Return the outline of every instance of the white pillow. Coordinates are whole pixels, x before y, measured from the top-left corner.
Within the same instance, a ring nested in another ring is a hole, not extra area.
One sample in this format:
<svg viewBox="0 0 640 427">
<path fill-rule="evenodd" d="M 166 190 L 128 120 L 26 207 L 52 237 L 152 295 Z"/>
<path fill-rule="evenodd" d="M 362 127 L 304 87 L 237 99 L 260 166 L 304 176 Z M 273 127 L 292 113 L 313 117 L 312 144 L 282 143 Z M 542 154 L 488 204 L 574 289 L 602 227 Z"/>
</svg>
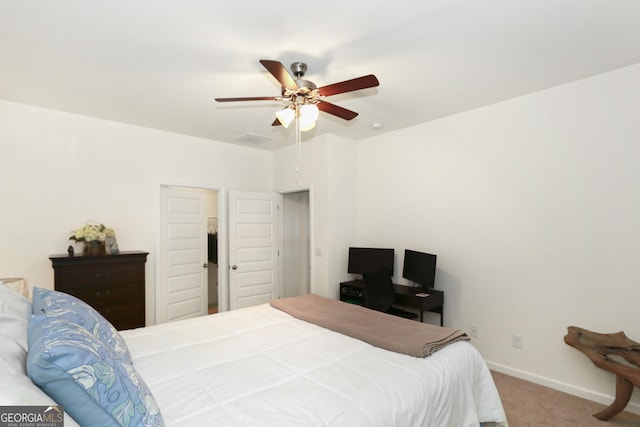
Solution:
<svg viewBox="0 0 640 427">
<path fill-rule="evenodd" d="M 27 351 L 16 340 L 8 336 L 0 335 L 0 371 L 13 374 L 14 375 L 21 375 L 26 376 L 26 367 Z M 2 406 L 2 402 L 0 400 L 0 406 Z"/>
<path fill-rule="evenodd" d="M 26 351 L 27 347 L 27 331 L 28 321 L 32 311 L 32 305 L 30 301 L 4 284 L 0 284 L 0 335 L 2 335 L 16 339 Z"/>
<path fill-rule="evenodd" d="M 0 278 L 0 284 L 3 284 L 7 286 L 11 289 L 27 298 L 29 297 L 29 293 L 27 285 L 25 279 L 21 278 Z"/>
</svg>

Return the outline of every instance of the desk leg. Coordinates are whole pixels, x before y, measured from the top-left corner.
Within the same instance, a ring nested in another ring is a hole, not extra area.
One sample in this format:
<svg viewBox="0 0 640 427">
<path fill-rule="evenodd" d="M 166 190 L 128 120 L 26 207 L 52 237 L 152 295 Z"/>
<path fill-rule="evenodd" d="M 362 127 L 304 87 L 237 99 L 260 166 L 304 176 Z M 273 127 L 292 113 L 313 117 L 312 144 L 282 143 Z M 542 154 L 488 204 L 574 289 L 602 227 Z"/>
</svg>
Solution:
<svg viewBox="0 0 640 427">
<path fill-rule="evenodd" d="M 441 327 L 443 327 L 443 323 L 444 311 L 444 307 L 442 306 L 440 310 L 441 321 L 440 324 L 441 322 Z"/>
<path fill-rule="evenodd" d="M 421 306 L 420 311 L 420 322 L 423 323 L 423 320 L 424 310 Z"/>
</svg>

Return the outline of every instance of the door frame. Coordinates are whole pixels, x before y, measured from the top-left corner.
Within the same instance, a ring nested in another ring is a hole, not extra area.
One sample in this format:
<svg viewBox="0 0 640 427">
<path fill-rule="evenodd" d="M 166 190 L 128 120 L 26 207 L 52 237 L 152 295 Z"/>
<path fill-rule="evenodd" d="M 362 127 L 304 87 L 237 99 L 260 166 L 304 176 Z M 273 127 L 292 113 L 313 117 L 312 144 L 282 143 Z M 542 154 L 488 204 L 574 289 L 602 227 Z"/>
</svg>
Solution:
<svg viewBox="0 0 640 427">
<path fill-rule="evenodd" d="M 156 187 L 156 201 L 157 211 L 155 225 L 155 252 L 159 255 L 161 248 L 160 239 L 161 231 L 161 214 L 162 206 L 161 201 L 162 187 L 179 187 L 196 190 L 211 191 L 217 191 L 218 195 L 218 267 L 218 311 L 226 311 L 229 309 L 228 300 L 228 290 L 226 285 L 220 285 L 228 283 L 228 272 L 226 266 L 228 265 L 227 252 L 227 202 L 226 189 L 222 186 L 195 183 L 175 182 L 159 182 Z M 147 310 L 151 305 L 153 308 L 152 314 L 152 319 L 147 318 L 147 324 L 157 324 L 157 286 L 163 272 L 158 257 L 154 257 L 154 276 L 153 291 L 147 288 L 147 295 L 153 295 L 153 302 L 147 303 Z"/>
</svg>

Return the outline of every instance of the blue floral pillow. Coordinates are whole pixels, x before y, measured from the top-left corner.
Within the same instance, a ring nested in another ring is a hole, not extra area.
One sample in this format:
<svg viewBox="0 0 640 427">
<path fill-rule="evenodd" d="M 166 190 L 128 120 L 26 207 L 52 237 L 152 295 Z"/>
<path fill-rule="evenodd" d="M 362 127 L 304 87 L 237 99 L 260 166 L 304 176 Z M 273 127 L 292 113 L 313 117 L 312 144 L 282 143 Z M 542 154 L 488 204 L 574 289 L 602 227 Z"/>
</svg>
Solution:
<svg viewBox="0 0 640 427">
<path fill-rule="evenodd" d="M 33 292 L 33 315 L 46 314 L 47 317 L 57 317 L 65 319 L 82 327 L 102 341 L 122 357 L 131 363 L 131 359 L 128 348 L 124 340 L 116 329 L 104 317 L 88 304 L 81 300 L 73 296 L 57 291 L 34 287 Z"/>
<path fill-rule="evenodd" d="M 27 359 L 27 373 L 34 383 L 61 405 L 80 425 L 123 426 L 164 426 L 163 421 L 155 400 L 143 379 L 137 372 L 130 361 L 124 358 L 83 327 L 69 321 L 62 317 L 49 317 L 45 315 L 34 315 L 29 322 L 28 333 L 29 349 Z"/>
</svg>

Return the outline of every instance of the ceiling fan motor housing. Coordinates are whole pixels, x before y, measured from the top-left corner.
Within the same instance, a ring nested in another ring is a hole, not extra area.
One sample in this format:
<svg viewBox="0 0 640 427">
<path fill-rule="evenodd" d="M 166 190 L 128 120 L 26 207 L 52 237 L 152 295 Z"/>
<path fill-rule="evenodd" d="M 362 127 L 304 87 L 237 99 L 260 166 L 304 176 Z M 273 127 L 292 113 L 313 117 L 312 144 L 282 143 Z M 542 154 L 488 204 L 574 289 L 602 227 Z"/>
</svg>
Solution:
<svg viewBox="0 0 640 427">
<path fill-rule="evenodd" d="M 299 79 L 304 76 L 308 68 L 306 63 L 302 62 L 295 62 L 291 64 L 290 69 L 291 69 L 294 76 L 298 79 Z"/>
<path fill-rule="evenodd" d="M 312 93 L 318 88 L 313 82 L 306 80 L 294 80 L 298 87 L 299 88 L 294 90 L 283 88 L 282 94 L 286 97 L 293 95 L 291 94 L 302 95 L 308 97 L 310 96 L 313 97 L 317 96 L 317 92 L 316 94 Z"/>
</svg>

